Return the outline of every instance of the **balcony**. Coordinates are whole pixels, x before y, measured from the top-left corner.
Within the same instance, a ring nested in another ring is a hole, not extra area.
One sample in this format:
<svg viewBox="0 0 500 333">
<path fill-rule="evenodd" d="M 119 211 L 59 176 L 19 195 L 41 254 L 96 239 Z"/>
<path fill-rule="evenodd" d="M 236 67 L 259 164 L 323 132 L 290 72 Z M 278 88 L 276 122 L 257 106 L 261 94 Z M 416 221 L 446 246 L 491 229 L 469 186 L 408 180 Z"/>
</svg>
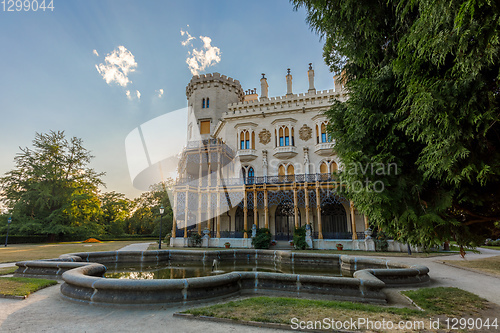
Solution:
<svg viewBox="0 0 500 333">
<path fill-rule="evenodd" d="M 320 143 L 315 145 L 315 149 L 314 152 L 319 155 L 322 156 L 329 156 L 334 155 L 333 146 L 334 148 L 334 142 L 323 142 L 325 143 Z"/>
<path fill-rule="evenodd" d="M 274 148 L 274 151 L 273 156 L 279 159 L 289 159 L 296 156 L 297 154 L 297 148 L 294 146 L 282 146 Z"/>
<path fill-rule="evenodd" d="M 241 149 L 243 150 L 238 150 L 236 154 L 236 157 L 239 157 L 240 161 L 243 162 L 248 162 L 253 160 L 257 158 L 257 151 L 254 149 Z"/>
</svg>

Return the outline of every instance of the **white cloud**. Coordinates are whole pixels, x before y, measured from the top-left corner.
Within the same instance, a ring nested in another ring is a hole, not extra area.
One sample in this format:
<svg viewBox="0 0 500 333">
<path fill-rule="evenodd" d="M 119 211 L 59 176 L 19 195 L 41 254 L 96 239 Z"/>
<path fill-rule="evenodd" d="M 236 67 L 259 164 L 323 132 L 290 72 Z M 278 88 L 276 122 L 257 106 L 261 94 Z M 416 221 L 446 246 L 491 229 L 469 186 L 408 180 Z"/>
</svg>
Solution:
<svg viewBox="0 0 500 333">
<path fill-rule="evenodd" d="M 208 67 L 220 62 L 221 60 L 221 53 L 220 48 L 211 45 L 212 40 L 208 37 L 204 36 L 200 36 L 200 38 L 203 42 L 203 48 L 198 50 L 199 49 L 193 49 L 192 51 L 188 52 L 189 56 L 186 60 L 186 64 L 187 63 L 192 75 L 198 75 L 200 71 L 204 71 Z M 184 42 L 180 42 L 185 46 Z"/>
<path fill-rule="evenodd" d="M 141 93 L 137 90 L 136 89 L 136 94 L 138 99 L 142 98 L 141 97 Z"/>
<path fill-rule="evenodd" d="M 97 71 L 101 74 L 106 83 L 111 84 L 113 81 L 123 87 L 125 87 L 131 82 L 128 77 L 128 74 L 134 72 L 137 66 L 134 55 L 123 46 L 119 46 L 119 47 L 105 57 L 105 63 L 102 63 L 96 66 Z"/>
<path fill-rule="evenodd" d="M 130 100 L 132 100 L 132 98 L 131 94 L 129 90 L 127 90 L 126 93 L 127 98 Z"/>
<path fill-rule="evenodd" d="M 99 56 L 99 54 L 95 48 L 93 51 L 93 53 L 94 55 Z"/>
<path fill-rule="evenodd" d="M 158 98 L 162 98 L 164 93 L 164 89 L 161 89 L 154 91 L 158 93 Z"/>
<path fill-rule="evenodd" d="M 190 42 L 192 40 L 196 39 L 196 38 L 191 36 L 187 31 L 183 31 L 182 28 L 180 31 L 182 36 L 187 35 L 187 39 L 186 40 L 181 42 L 181 43 L 183 46 L 187 46 Z M 188 26 L 189 28 L 189 25 Z"/>
</svg>

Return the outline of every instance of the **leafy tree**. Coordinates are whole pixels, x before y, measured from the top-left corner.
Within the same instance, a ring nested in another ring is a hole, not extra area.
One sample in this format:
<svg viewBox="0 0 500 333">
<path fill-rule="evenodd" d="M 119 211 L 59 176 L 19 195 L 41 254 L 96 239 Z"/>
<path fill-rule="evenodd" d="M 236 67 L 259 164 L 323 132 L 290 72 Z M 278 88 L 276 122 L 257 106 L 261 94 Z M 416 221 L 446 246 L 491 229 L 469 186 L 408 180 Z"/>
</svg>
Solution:
<svg viewBox="0 0 500 333">
<path fill-rule="evenodd" d="M 373 224 L 394 238 L 416 244 L 430 246 L 453 238 L 461 245 L 478 246 L 487 236 L 499 236 L 500 204 L 499 104 L 500 100 L 500 5 L 493 1 L 465 0 L 438 1 L 422 0 L 407 1 L 399 0 L 378 1 L 366 0 L 291 0 L 296 8 L 304 6 L 308 12 L 307 21 L 325 40 L 324 57 L 333 72 L 342 73 L 342 81 L 350 96 L 345 103 L 335 102 L 328 114 L 330 121 L 329 131 L 336 143 L 335 149 L 345 166 L 339 177 L 346 186 L 346 195 L 353 200 L 361 211 L 369 216 Z"/>
<path fill-rule="evenodd" d="M 101 203 L 101 215 L 99 221 L 106 233 L 116 236 L 124 235 L 125 231 L 125 224 L 130 215 L 133 205 L 132 201 L 126 198 L 124 194 L 112 191 L 112 192 L 103 193 L 100 197 Z"/>
<path fill-rule="evenodd" d="M 162 220 L 162 232 L 165 234 L 172 229 L 173 214 L 168 195 L 168 189 L 172 185 L 172 181 L 170 180 L 165 182 L 156 184 L 150 187 L 150 191 L 145 192 L 138 198 L 134 199 L 133 204 L 132 215 L 126 222 L 125 230 L 130 234 L 152 234 L 159 235 L 160 217 L 159 211 L 161 206 L 163 206 L 165 210 Z"/>
<path fill-rule="evenodd" d="M 47 134 L 41 134 L 37 133 L 33 142 L 33 148 L 21 148 L 21 152 L 15 157 L 15 169 L 6 173 L 0 180 L 0 188 L 3 194 L 2 200 L 13 215 L 12 232 L 20 234 L 45 234 L 54 237 L 67 235 L 76 237 L 91 234 L 100 234 L 103 230 L 97 222 L 100 215 L 100 203 L 98 195 L 98 186 L 103 184 L 101 179 L 102 173 L 97 173 L 88 166 L 92 158 L 90 152 L 82 146 L 82 140 L 74 137 L 70 139 L 66 138 L 64 132 L 51 132 Z"/>
</svg>

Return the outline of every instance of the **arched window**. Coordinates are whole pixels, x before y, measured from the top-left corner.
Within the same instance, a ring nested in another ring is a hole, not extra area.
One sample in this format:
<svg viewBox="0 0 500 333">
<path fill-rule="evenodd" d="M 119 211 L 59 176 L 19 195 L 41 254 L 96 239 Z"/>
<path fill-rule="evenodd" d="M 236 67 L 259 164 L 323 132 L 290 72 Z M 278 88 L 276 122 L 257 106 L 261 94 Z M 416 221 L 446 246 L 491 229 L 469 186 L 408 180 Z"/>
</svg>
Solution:
<svg viewBox="0 0 500 333">
<path fill-rule="evenodd" d="M 250 132 L 248 130 L 245 130 L 241 131 L 239 136 L 240 138 L 240 143 L 239 145 L 240 149 L 254 149 L 255 135 L 253 131 L 252 131 L 251 135 Z M 252 137 L 252 139 L 250 142 L 250 137 Z"/>
<path fill-rule="evenodd" d="M 283 145 L 288 146 L 290 145 L 290 136 L 289 129 L 287 126 L 285 129 L 285 144 Z"/>
<path fill-rule="evenodd" d="M 328 170 L 328 166 L 326 162 L 322 162 L 324 163 L 321 163 L 320 168 L 320 172 L 321 174 L 325 174 L 329 172 Z"/>
<path fill-rule="evenodd" d="M 294 207 L 293 203 L 289 200 L 285 200 L 280 203 L 277 208 L 275 214 L 275 240 L 289 240 L 293 239 L 293 234 L 295 227 L 295 218 Z M 300 209 L 298 215 L 299 219 L 298 224 L 300 227 Z"/>
<path fill-rule="evenodd" d="M 319 129 L 317 123 L 316 125 L 316 132 L 317 144 L 319 144 Z"/>
<path fill-rule="evenodd" d="M 206 103 L 206 108 L 209 108 L 209 101 L 210 103 L 209 98 L 207 98 Z"/>
<path fill-rule="evenodd" d="M 205 98 L 203 98 L 202 101 L 202 108 L 205 108 Z"/>
<path fill-rule="evenodd" d="M 337 163 L 333 161 L 332 161 L 330 165 L 330 169 L 332 173 L 336 172 L 338 169 Z"/>
<path fill-rule="evenodd" d="M 326 126 L 325 123 L 322 123 L 321 126 L 321 139 L 323 143 L 327 142 Z"/>
<path fill-rule="evenodd" d="M 285 170 L 285 166 L 284 165 L 280 165 L 278 169 L 278 175 L 281 176 L 285 176 L 286 174 Z"/>
<path fill-rule="evenodd" d="M 243 179 L 246 180 L 246 169 L 247 168 L 243 167 L 241 169 Z"/>
<path fill-rule="evenodd" d="M 283 128 L 282 126 L 279 130 L 279 146 L 284 146 L 284 133 Z"/>
<path fill-rule="evenodd" d="M 294 175 L 294 167 L 291 163 L 289 166 L 288 164 L 287 171 L 287 175 Z"/>
<path fill-rule="evenodd" d="M 321 211 L 322 231 L 324 239 L 350 239 L 351 237 L 348 231 L 347 222 L 347 217 L 346 212 L 342 204 L 335 202 L 331 200 L 325 200 L 321 206 Z"/>
<path fill-rule="evenodd" d="M 248 170 L 248 177 L 249 179 L 253 179 L 255 175 L 255 173 L 253 167 L 250 167 Z"/>
</svg>

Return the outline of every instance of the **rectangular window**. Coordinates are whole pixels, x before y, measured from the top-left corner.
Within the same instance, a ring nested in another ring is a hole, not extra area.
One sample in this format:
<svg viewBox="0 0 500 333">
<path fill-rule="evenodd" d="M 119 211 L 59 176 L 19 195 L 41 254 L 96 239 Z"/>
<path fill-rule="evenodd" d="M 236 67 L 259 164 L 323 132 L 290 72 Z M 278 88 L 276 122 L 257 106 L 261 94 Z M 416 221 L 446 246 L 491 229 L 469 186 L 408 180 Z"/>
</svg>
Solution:
<svg viewBox="0 0 500 333">
<path fill-rule="evenodd" d="M 240 143 L 240 149 L 243 149 L 241 150 L 245 149 L 245 142 L 243 139 Z"/>
<path fill-rule="evenodd" d="M 326 133 L 322 133 L 322 142 L 327 142 L 327 137 Z"/>
<path fill-rule="evenodd" d="M 289 137 L 285 137 L 285 146 L 289 146 Z"/>
<path fill-rule="evenodd" d="M 284 144 L 283 137 L 280 137 L 279 140 L 279 146 L 284 146 Z"/>
<path fill-rule="evenodd" d="M 210 120 L 205 120 L 207 121 L 201 121 L 200 124 L 200 134 L 210 134 Z"/>
<path fill-rule="evenodd" d="M 250 147 L 249 140 L 247 140 L 245 141 L 246 147 L 245 149 L 250 149 Z"/>
</svg>

